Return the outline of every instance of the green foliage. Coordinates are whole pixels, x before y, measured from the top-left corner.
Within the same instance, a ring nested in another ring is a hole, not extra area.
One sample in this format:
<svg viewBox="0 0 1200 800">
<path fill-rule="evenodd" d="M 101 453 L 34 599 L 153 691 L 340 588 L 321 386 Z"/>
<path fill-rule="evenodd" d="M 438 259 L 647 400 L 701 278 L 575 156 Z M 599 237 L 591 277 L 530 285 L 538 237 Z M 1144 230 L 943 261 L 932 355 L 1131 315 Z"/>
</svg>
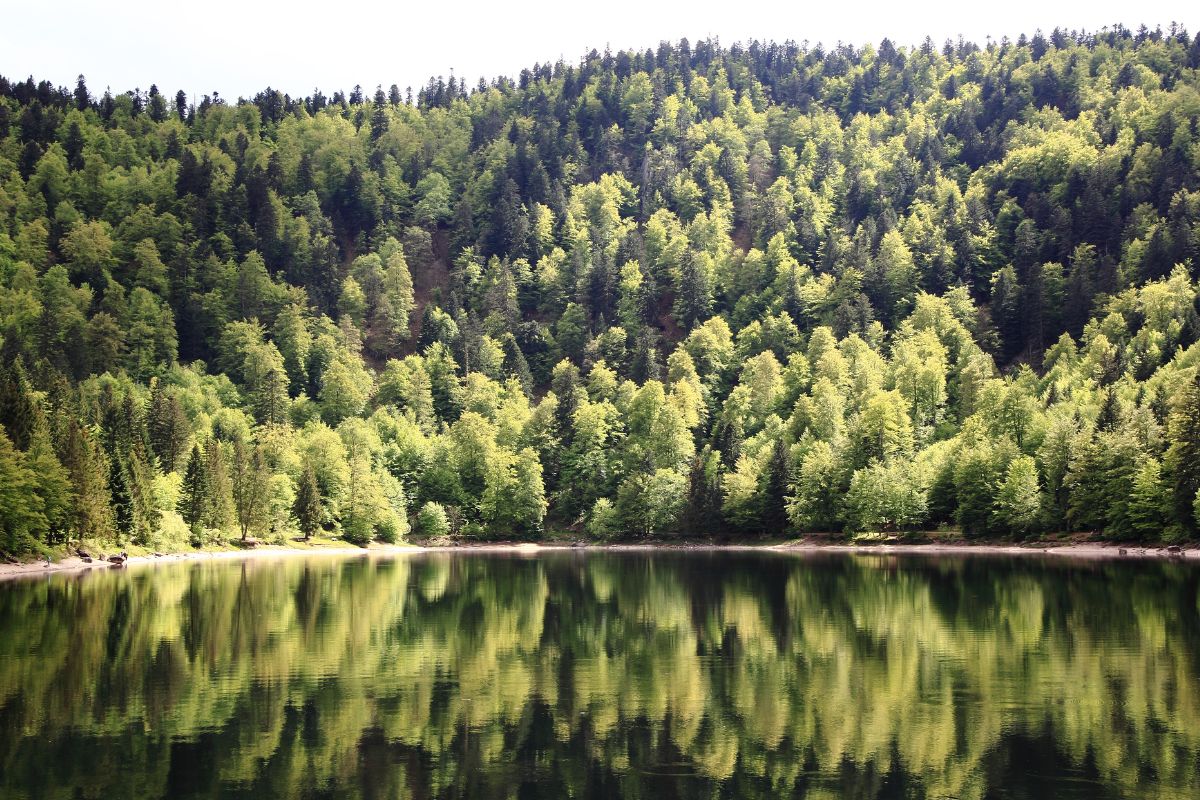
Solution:
<svg viewBox="0 0 1200 800">
<path fill-rule="evenodd" d="M 36 477 L 30 468 L 24 454 L 16 448 L 5 433 L 0 432 L 0 549 L 7 553 L 16 554 L 27 552 L 45 535 L 47 524 L 42 501 L 36 490 Z"/>
<path fill-rule="evenodd" d="M 815 441 L 801 460 L 796 480 L 793 485 L 793 495 L 789 497 L 787 509 L 790 522 L 799 529 L 805 531 L 826 531 L 839 527 L 841 475 L 833 448 L 827 442 Z"/>
<path fill-rule="evenodd" d="M 1027 456 L 1019 456 L 1009 463 L 1004 479 L 997 489 L 994 505 L 994 529 L 1002 531 L 1011 531 L 1017 534 L 1025 534 L 1033 530 L 1041 518 L 1041 496 L 1036 465 L 1033 459 Z"/>
<path fill-rule="evenodd" d="M 317 483 L 315 471 L 310 464 L 305 466 L 298 484 L 292 510 L 298 528 L 305 539 L 309 538 L 320 529 L 324 518 L 324 511 L 321 500 L 320 489 Z"/>
<path fill-rule="evenodd" d="M 178 511 L 183 520 L 189 526 L 193 543 L 199 546 L 203 541 L 201 530 L 207 515 L 207 506 L 210 501 L 207 493 L 209 484 L 206 472 L 206 462 L 198 444 L 194 444 L 184 473 Z"/>
<path fill-rule="evenodd" d="M 1193 505 L 1200 486 L 1200 314 L 1200 163 L 1195 119 L 1196 47 L 1180 32 L 1137 35 L 1118 29 L 1045 41 L 914 49 L 680 46 L 588 58 L 469 91 L 432 84 L 414 98 L 290 98 L 269 90 L 251 101 L 168 105 L 159 93 L 102 99 L 0 78 L 0 85 L 0 410 L 15 475 L 34 474 L 31 523 L 13 523 L 12 546 L 25 549 L 80 540 L 149 542 L 187 530 L 194 541 L 332 529 L 357 542 L 403 537 L 409 505 L 441 504 L 457 529 L 488 536 L 537 537 L 546 523 L 587 525 L 598 535 L 730 530 L 738 533 L 955 526 L 970 535 L 1018 535 L 1072 529 L 1152 539 L 1197 534 Z"/>
<path fill-rule="evenodd" d="M 429 501 L 422 505 L 416 516 L 414 524 L 414 533 L 422 538 L 431 539 L 441 538 L 449 535 L 451 531 L 449 519 L 445 509 L 441 504 Z"/>
<path fill-rule="evenodd" d="M 907 529 L 918 526 L 924 521 L 927 509 L 926 491 L 915 478 L 910 467 L 904 463 L 893 461 L 886 463 L 874 463 L 853 473 L 845 499 L 846 518 L 851 529 L 870 531 Z"/>
</svg>

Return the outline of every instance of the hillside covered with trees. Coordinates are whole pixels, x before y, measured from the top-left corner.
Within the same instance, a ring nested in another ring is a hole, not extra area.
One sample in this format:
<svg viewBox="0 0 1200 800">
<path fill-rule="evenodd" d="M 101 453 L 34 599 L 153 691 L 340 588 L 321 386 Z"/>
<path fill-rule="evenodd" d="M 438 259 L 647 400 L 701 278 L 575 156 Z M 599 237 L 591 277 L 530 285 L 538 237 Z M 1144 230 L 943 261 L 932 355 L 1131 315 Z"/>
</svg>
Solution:
<svg viewBox="0 0 1200 800">
<path fill-rule="evenodd" d="M 675 44 L 542 65 L 473 88 L 453 77 L 411 92 L 395 88 L 294 98 L 268 88 L 249 101 L 135 90 L 123 94 L 0 79 L 0 551 L 16 555 L 77 541 L 169 548 L 249 536 L 268 540 L 322 533 L 361 543 L 410 535 L 527 538 L 568 526 L 595 537 L 955 529 L 973 537 L 1085 530 L 1118 539 L 1174 540 L 1197 536 L 1200 500 L 1200 37 L 1173 29 L 1051 34 L 1011 42 L 854 46 Z"/>
</svg>

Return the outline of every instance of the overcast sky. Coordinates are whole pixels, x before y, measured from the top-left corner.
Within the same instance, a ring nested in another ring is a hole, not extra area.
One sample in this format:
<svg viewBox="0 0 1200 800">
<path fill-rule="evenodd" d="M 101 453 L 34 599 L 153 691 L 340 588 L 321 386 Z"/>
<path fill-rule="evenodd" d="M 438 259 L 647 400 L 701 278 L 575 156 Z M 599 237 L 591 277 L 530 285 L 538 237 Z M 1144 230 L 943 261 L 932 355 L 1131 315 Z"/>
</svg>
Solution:
<svg viewBox="0 0 1200 800">
<path fill-rule="evenodd" d="M 763 2 L 759 0 L 696 1 L 678 4 L 639 0 L 480 2 L 371 3 L 364 0 L 269 2 L 231 0 L 179 3 L 160 0 L 60 0 L 54 3 L 8 0 L 0 14 L 0 73 L 10 78 L 49 79 L 60 85 L 73 85 L 77 74 L 84 73 L 94 94 L 110 85 L 115 92 L 156 83 L 165 94 L 181 88 L 194 96 L 219 91 L 225 97 L 249 96 L 269 85 L 300 96 L 319 86 L 327 94 L 359 84 L 371 92 L 377 84 L 420 87 L 430 76 L 456 74 L 474 85 L 480 76 L 515 75 L 521 68 L 561 57 L 572 63 L 590 49 L 651 48 L 661 41 L 717 36 L 724 45 L 752 39 L 864 44 L 889 37 L 898 44 L 915 44 L 929 34 L 937 43 L 960 35 L 978 41 L 1059 27 L 1094 30 L 1120 22 L 1132 28 L 1181 22 L 1193 34 L 1200 25 L 1200 2 L 1101 0 L 1061 2 L 1038 0 L 903 2 Z"/>
</svg>

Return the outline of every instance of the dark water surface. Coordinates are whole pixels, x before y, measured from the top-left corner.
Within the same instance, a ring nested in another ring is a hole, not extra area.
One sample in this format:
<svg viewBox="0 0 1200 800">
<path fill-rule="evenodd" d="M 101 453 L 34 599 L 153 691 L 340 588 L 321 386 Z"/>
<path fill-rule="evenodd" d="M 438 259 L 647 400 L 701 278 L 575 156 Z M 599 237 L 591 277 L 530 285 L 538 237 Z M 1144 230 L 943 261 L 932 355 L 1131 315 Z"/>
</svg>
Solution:
<svg viewBox="0 0 1200 800">
<path fill-rule="evenodd" d="M 1054 798 L 1200 798 L 1200 568 L 1176 562 L 1076 562 L 1033 558 L 829 556 L 718 552 L 424 555 L 374 560 L 324 558 L 189 564 L 0 583 L 0 798 L 296 797 L 431 798 Z"/>
</svg>

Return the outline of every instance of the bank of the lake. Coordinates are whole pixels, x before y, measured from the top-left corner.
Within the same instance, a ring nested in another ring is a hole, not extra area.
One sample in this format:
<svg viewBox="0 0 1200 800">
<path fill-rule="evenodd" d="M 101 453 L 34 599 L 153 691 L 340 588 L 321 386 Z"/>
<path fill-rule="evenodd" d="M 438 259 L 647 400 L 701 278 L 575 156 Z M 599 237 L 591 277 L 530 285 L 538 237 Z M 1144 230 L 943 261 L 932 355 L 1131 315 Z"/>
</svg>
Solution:
<svg viewBox="0 0 1200 800">
<path fill-rule="evenodd" d="M 266 560 L 295 557 L 329 556 L 352 557 L 381 557 L 430 552 L 479 552 L 524 553 L 580 550 L 626 552 L 665 550 L 709 550 L 795 554 L 828 553 L 832 554 L 1068 557 L 1084 559 L 1177 559 L 1200 560 L 1200 545 L 1173 546 L 1091 541 L 1056 541 L 1012 542 L 948 540 L 933 542 L 857 542 L 822 539 L 801 539 L 754 542 L 709 541 L 692 539 L 610 542 L 553 540 L 537 542 L 495 542 L 458 540 L 393 544 L 376 543 L 364 548 L 330 540 L 274 545 L 260 544 L 247 550 L 234 544 L 224 547 L 180 552 L 131 554 L 118 564 L 110 563 L 104 553 L 97 552 L 87 560 L 76 555 L 53 559 L 0 564 L 0 580 L 89 571 L 133 568 L 190 561 L 232 560 Z"/>
</svg>

